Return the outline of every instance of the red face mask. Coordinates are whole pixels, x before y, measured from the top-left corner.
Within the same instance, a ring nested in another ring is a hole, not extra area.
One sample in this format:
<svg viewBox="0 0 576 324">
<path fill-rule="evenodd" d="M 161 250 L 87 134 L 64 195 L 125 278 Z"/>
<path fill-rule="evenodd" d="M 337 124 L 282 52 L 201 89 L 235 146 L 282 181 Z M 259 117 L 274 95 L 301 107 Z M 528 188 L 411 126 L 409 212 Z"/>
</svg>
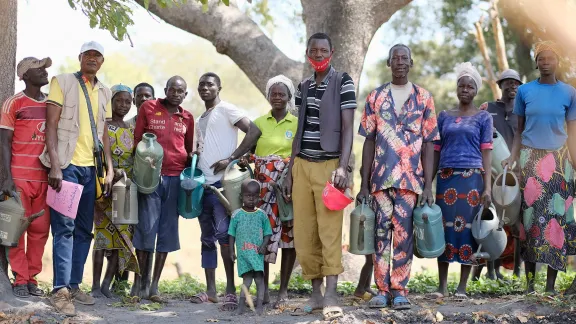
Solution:
<svg viewBox="0 0 576 324">
<path fill-rule="evenodd" d="M 313 68 L 316 72 L 322 72 L 326 70 L 329 67 L 332 56 L 331 54 L 330 57 L 326 58 L 321 61 L 317 61 L 311 58 L 307 55 L 306 56 L 309 62 Z"/>
</svg>

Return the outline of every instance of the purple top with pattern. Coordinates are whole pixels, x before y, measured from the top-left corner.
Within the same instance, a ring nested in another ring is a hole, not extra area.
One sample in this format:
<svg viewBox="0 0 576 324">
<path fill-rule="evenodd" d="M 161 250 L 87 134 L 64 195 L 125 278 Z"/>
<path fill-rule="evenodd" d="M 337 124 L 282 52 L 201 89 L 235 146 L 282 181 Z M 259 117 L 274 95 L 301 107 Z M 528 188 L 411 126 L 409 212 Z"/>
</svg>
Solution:
<svg viewBox="0 0 576 324">
<path fill-rule="evenodd" d="M 493 123 L 492 116 L 486 111 L 481 111 L 474 115 L 470 116 L 452 116 L 443 110 L 438 116 L 438 124 L 441 140 L 435 142 L 435 149 L 440 152 L 439 169 L 448 168 L 483 168 L 481 150 L 486 149 L 492 149 Z"/>
</svg>

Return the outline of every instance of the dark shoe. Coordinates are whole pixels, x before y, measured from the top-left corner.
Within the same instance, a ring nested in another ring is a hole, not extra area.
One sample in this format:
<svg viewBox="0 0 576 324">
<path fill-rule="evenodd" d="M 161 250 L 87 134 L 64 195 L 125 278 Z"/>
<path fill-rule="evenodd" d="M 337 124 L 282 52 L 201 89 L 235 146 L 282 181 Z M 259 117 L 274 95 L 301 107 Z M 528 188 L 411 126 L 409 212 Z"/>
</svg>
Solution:
<svg viewBox="0 0 576 324">
<path fill-rule="evenodd" d="M 13 295 L 19 298 L 29 298 L 30 296 L 30 294 L 28 288 L 26 284 L 20 284 L 22 285 L 17 285 L 13 286 Z"/>
<path fill-rule="evenodd" d="M 32 283 L 28 283 L 27 286 L 30 295 L 40 297 L 44 296 L 45 292 L 36 285 L 37 284 Z"/>
</svg>

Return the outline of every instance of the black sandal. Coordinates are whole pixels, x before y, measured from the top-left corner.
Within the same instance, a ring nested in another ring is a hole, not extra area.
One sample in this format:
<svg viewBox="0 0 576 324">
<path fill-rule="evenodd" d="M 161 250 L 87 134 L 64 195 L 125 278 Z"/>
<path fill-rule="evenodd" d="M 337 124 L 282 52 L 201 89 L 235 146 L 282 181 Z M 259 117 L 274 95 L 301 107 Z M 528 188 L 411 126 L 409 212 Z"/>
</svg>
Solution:
<svg viewBox="0 0 576 324">
<path fill-rule="evenodd" d="M 37 284 L 32 283 L 28 283 L 27 287 L 30 295 L 40 297 L 44 296 L 45 292 L 36 285 Z"/>
<path fill-rule="evenodd" d="M 27 284 L 20 284 L 22 285 L 17 285 L 13 286 L 13 295 L 19 298 L 29 298 L 30 296 L 29 290 L 28 289 Z"/>
</svg>

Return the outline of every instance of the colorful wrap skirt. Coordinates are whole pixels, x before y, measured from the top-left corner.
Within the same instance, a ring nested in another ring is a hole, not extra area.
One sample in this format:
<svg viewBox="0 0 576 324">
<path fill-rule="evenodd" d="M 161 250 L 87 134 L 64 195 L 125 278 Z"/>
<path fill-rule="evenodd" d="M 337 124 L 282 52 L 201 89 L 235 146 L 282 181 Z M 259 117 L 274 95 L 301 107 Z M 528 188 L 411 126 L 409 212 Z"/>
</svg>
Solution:
<svg viewBox="0 0 576 324">
<path fill-rule="evenodd" d="M 278 253 L 278 248 L 294 248 L 293 235 L 293 221 L 281 222 L 279 216 L 279 208 L 276 199 L 276 195 L 272 183 L 279 179 L 283 171 L 289 164 L 290 158 L 283 159 L 278 156 L 258 157 L 254 155 L 251 159 L 255 162 L 255 176 L 261 185 L 260 202 L 258 207 L 264 211 L 267 215 L 272 229 L 272 235 L 269 242 L 265 256 L 265 262 L 271 263 L 275 263 Z"/>
<path fill-rule="evenodd" d="M 574 196 L 574 173 L 567 148 L 564 147 L 556 151 L 541 150 L 523 146 L 520 156 L 522 203 L 522 225 L 523 237 L 521 248 L 523 260 L 530 262 L 545 263 L 554 269 L 562 271 L 566 271 L 567 256 L 576 254 L 576 227 L 574 220 L 573 200 Z"/>
<path fill-rule="evenodd" d="M 443 220 L 446 245 L 444 254 L 437 258 L 439 262 L 457 262 L 463 264 L 470 265 L 474 264 L 471 259 L 472 254 L 476 252 L 478 245 L 472 235 L 472 223 L 474 218 L 480 210 L 481 202 L 481 197 L 484 186 L 483 171 L 479 169 L 466 169 L 447 168 L 439 170 L 437 179 L 436 204 L 441 208 Z"/>
</svg>

